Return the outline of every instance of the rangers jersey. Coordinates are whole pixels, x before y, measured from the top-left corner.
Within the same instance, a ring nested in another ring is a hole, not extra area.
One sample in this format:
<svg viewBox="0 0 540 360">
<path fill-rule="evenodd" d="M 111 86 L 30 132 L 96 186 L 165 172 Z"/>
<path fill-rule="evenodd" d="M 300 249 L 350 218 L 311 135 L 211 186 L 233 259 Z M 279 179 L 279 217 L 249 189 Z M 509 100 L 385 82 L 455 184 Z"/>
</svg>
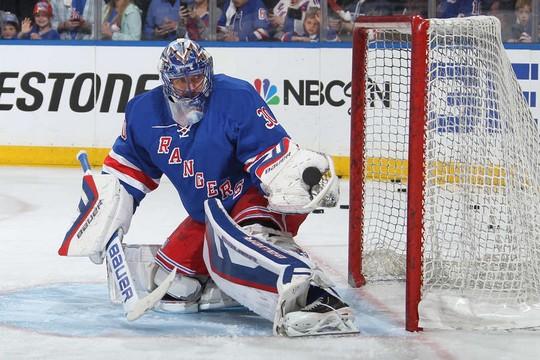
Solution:
<svg viewBox="0 0 540 360">
<path fill-rule="evenodd" d="M 203 120 L 193 125 L 181 128 L 171 117 L 161 86 L 133 98 L 127 105 L 123 130 L 104 161 L 103 170 L 117 177 L 138 205 L 145 195 L 157 187 L 163 174 L 168 177 L 178 192 L 185 208 L 191 217 L 200 222 L 204 222 L 204 201 L 209 198 L 218 198 L 229 212 L 240 197 L 252 186 L 261 186 L 256 173 L 259 162 L 269 163 L 268 158 L 279 157 L 280 142 L 285 148 L 289 144 L 288 134 L 277 121 L 265 102 L 248 82 L 220 74 L 213 77 L 213 89 L 207 101 Z"/>
</svg>

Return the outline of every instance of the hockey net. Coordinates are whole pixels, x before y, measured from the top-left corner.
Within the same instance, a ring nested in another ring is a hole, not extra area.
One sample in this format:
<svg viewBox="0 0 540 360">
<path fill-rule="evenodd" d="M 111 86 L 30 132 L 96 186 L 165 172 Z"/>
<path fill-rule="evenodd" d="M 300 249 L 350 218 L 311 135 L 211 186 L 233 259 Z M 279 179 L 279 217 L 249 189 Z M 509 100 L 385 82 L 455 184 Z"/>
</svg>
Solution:
<svg viewBox="0 0 540 360">
<path fill-rule="evenodd" d="M 517 81 L 500 39 L 500 24 L 496 18 L 480 16 L 470 18 L 425 20 L 418 17 L 361 17 L 355 27 L 353 53 L 349 245 L 349 277 L 351 285 L 360 287 L 365 281 L 406 280 L 406 328 L 415 331 L 423 327 L 450 328 L 514 328 L 540 325 L 540 132 Z"/>
</svg>

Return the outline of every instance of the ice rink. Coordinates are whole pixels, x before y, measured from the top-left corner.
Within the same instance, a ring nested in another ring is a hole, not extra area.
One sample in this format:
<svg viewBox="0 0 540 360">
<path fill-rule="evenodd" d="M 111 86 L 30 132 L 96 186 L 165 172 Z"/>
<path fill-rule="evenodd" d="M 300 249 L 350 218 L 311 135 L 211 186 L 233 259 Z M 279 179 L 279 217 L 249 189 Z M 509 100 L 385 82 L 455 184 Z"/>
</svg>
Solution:
<svg viewBox="0 0 540 360">
<path fill-rule="evenodd" d="M 471 332 L 427 330 L 420 333 L 409 333 L 404 330 L 404 284 L 368 285 L 361 289 L 348 288 L 346 267 L 348 211 L 339 208 L 327 210 L 322 214 L 312 214 L 300 230 L 298 241 L 325 270 L 357 313 L 356 323 L 362 332 L 359 336 L 291 339 L 272 337 L 271 323 L 243 309 L 185 315 L 175 315 L 150 312 L 131 324 L 123 318 L 121 307 L 108 302 L 105 265 L 95 265 L 85 258 L 67 258 L 58 256 L 57 251 L 74 216 L 81 189 L 81 170 L 57 168 L 0 167 L 0 359 L 251 359 L 311 360 L 316 359 L 444 359 L 540 359 L 540 331 L 526 331 Z M 124 239 L 128 243 L 162 243 L 186 214 L 168 180 L 163 179 L 160 187 L 146 198 L 134 217 L 131 229 Z M 342 204 L 348 204 L 347 183 L 342 181 Z"/>
</svg>

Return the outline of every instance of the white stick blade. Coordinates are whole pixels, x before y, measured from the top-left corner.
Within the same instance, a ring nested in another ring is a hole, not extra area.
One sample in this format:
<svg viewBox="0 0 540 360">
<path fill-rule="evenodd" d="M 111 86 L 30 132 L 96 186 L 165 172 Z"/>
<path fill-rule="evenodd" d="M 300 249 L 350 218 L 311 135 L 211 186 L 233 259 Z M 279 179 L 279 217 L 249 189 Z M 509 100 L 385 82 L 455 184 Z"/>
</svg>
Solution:
<svg viewBox="0 0 540 360">
<path fill-rule="evenodd" d="M 166 294 L 175 278 L 176 272 L 176 267 L 169 274 L 165 280 L 153 291 L 143 298 L 136 302 L 131 310 L 127 312 L 126 317 L 128 321 L 133 321 L 139 318 L 148 310 L 154 307 L 163 297 Z"/>
</svg>

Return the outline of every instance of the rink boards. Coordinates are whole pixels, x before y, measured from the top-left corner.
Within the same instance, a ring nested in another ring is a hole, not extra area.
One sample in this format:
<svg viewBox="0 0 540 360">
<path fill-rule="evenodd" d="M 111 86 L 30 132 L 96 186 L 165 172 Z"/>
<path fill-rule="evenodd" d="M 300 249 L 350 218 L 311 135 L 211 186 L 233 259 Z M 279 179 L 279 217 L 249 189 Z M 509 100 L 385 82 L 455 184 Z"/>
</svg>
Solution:
<svg viewBox="0 0 540 360">
<path fill-rule="evenodd" d="M 162 45 L 131 46 L 127 43 L 118 44 L 127 46 L 62 46 L 50 41 L 43 45 L 24 45 L 19 41 L 16 45 L 0 45 L 2 56 L 2 72 L 0 76 L 0 118 L 10 121 L 0 132 L 0 164 L 34 164 L 75 165 L 74 156 L 80 147 L 90 149 L 94 163 L 100 163 L 120 131 L 126 102 L 136 94 L 160 85 L 156 67 Z M 208 48 L 214 57 L 215 72 L 240 77 L 251 83 L 268 103 L 276 116 L 296 140 L 304 146 L 329 153 L 335 157 L 339 174 L 348 174 L 348 164 L 350 125 L 351 67 L 351 49 L 347 47 L 219 47 L 217 43 L 210 43 Z M 510 49 L 508 53 L 522 89 L 535 118 L 539 116 L 536 104 L 536 95 L 539 89 L 537 49 Z"/>
</svg>

